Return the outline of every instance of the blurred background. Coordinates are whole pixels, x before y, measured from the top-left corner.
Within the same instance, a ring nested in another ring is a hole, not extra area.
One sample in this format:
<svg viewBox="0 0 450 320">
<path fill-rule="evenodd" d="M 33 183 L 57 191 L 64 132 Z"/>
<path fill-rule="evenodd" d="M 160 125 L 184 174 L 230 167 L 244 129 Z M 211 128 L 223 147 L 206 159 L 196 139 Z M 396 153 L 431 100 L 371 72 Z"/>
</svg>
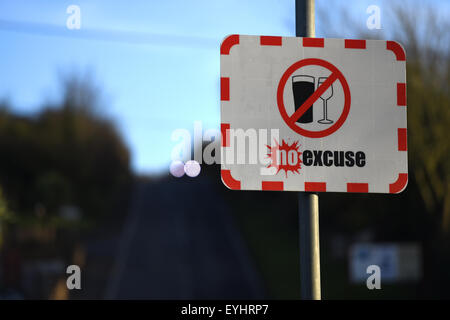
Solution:
<svg viewBox="0 0 450 320">
<path fill-rule="evenodd" d="M 108 1 L 104 0 L 38 1 L 0 1 L 0 299 L 7 299 L 298 299 L 300 295 L 297 194 L 286 192 L 234 192 L 221 183 L 218 165 L 202 164 L 199 176 L 176 178 L 169 173 L 172 151 L 178 142 L 171 138 L 176 128 L 193 132 L 194 121 L 200 121 L 204 130 L 218 130 L 220 121 L 219 86 L 219 46 L 226 34 L 241 34 L 295 36 L 295 0 L 215 1 Z M 316 0 L 316 36 L 397 40 L 405 46 L 407 55 L 409 186 L 399 195 L 320 194 L 322 295 L 323 299 L 450 299 L 450 142 L 448 138 L 450 123 L 450 2 L 443 0 L 404 1 L 370 0 L 331 1 Z M 365 268 L 370 264 L 378 264 L 382 267 L 381 290 L 367 290 Z M 75 264 L 81 268 L 81 290 L 67 290 L 66 267 Z M 373 27 L 373 6 L 379 9 L 380 25 Z"/>
</svg>

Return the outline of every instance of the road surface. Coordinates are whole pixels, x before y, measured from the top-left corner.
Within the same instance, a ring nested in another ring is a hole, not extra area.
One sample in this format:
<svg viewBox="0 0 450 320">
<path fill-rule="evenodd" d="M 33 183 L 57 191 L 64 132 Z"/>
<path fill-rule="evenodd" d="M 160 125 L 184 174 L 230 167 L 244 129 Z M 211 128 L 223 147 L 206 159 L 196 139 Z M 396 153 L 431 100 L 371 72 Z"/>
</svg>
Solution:
<svg viewBox="0 0 450 320">
<path fill-rule="evenodd" d="M 214 191 L 218 186 L 206 177 L 186 178 L 170 178 L 155 182 L 139 183 L 136 188 L 129 215 L 123 227 L 115 255 L 115 259 L 106 289 L 105 298 L 124 299 L 258 299 L 264 297 L 261 281 L 246 248 L 234 224 L 228 207 L 220 193 Z"/>
</svg>

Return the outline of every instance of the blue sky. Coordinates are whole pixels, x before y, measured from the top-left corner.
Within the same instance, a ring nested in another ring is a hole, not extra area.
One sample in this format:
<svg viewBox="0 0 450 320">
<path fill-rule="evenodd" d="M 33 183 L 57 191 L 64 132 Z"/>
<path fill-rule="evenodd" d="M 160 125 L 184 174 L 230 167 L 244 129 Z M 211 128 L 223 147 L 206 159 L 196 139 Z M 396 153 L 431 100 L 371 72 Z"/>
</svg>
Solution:
<svg viewBox="0 0 450 320">
<path fill-rule="evenodd" d="M 205 129 L 218 128 L 220 123 L 219 90 L 219 45 L 224 36 L 234 33 L 291 36 L 295 35 L 294 0 L 255 0 L 251 1 L 233 0 L 222 1 L 208 0 L 174 0 L 156 1 L 130 0 L 126 1 L 88 0 L 54 1 L 46 0 L 26 1 L 22 0 L 0 0 L 0 99 L 7 98 L 16 112 L 31 113 L 37 111 L 47 101 L 57 101 L 60 93 L 59 74 L 92 71 L 96 83 L 102 88 L 104 96 L 104 110 L 117 124 L 132 153 L 132 166 L 137 173 L 155 173 L 168 169 L 172 149 L 176 143 L 170 140 L 172 131 L 178 128 L 192 130 L 194 121 L 201 120 Z M 378 4 L 383 11 L 386 1 L 363 1 L 316 0 L 317 9 L 334 12 L 334 8 L 344 8 L 361 28 L 365 28 L 366 8 L 371 4 Z M 67 7 L 72 4 L 78 5 L 81 10 L 81 30 L 66 30 Z M 450 12 L 450 1 L 436 0 L 425 0 L 447 14 Z M 318 37 L 325 35 L 319 15 L 316 20 Z M 340 21 L 335 19 L 336 31 L 340 28 Z M 355 36 L 347 30 L 346 38 Z M 332 13 L 329 18 L 336 19 Z"/>
</svg>

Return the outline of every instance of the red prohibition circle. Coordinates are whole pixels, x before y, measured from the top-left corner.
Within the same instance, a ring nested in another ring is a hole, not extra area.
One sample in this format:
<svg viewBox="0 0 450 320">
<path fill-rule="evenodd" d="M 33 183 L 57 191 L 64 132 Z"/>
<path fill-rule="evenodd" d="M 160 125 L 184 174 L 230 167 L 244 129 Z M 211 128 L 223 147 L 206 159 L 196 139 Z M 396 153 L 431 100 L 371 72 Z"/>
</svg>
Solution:
<svg viewBox="0 0 450 320">
<path fill-rule="evenodd" d="M 350 111 L 351 97 L 348 84 L 342 73 L 332 64 L 324 60 L 313 58 L 309 58 L 303 60 L 297 61 L 286 70 L 280 80 L 277 91 L 277 100 L 278 108 L 283 119 L 289 127 L 300 135 L 311 138 L 321 138 L 330 135 L 339 129 L 345 121 Z M 306 130 L 294 124 L 297 122 L 291 120 L 286 111 L 283 98 L 284 89 L 288 79 L 296 70 L 309 65 L 315 65 L 323 67 L 329 70 L 337 76 L 337 80 L 339 80 L 343 88 L 345 101 L 343 111 L 340 117 L 333 125 L 322 131 L 314 131 Z"/>
</svg>

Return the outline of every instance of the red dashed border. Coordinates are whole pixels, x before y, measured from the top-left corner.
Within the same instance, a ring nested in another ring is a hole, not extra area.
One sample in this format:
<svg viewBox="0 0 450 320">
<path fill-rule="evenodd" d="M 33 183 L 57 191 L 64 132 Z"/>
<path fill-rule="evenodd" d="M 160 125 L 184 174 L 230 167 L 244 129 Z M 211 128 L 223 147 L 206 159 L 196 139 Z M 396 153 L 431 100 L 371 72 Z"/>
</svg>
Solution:
<svg viewBox="0 0 450 320">
<path fill-rule="evenodd" d="M 345 48 L 350 49 L 366 49 L 366 40 L 352 39 L 345 39 Z"/>
<path fill-rule="evenodd" d="M 406 173 L 399 173 L 397 180 L 393 183 L 389 185 L 389 193 L 399 193 L 405 189 L 407 185 L 408 181 L 408 174 Z"/>
<path fill-rule="evenodd" d="M 407 129 L 405 128 L 399 128 L 397 129 L 398 143 L 398 151 L 407 151 Z"/>
<path fill-rule="evenodd" d="M 398 193 L 404 190 L 408 182 L 408 173 L 399 173 L 396 181 L 389 185 L 389 193 Z M 230 189 L 237 190 L 241 190 L 241 181 L 233 178 L 230 170 L 224 169 L 221 172 L 222 181 Z M 231 48 L 235 45 L 240 45 L 240 35 L 230 35 L 222 42 L 220 50 L 222 55 L 229 55 Z M 386 41 L 386 49 L 393 52 L 397 61 L 406 61 L 406 55 L 402 46 L 398 43 L 394 41 Z M 369 183 L 364 183 L 352 182 L 347 184 L 347 192 L 356 193 L 369 193 Z M 326 182 L 304 182 L 304 192 L 326 192 Z M 397 128 L 398 151 L 407 151 L 407 128 Z M 261 190 L 284 191 L 284 181 L 261 181 Z M 282 46 L 282 37 L 278 36 L 260 36 L 260 46 Z M 230 77 L 221 77 L 221 101 L 230 101 Z M 406 106 L 406 83 L 397 83 L 397 106 Z M 324 48 L 324 38 L 305 38 L 301 39 L 303 47 L 311 47 Z M 350 49 L 366 49 L 366 40 L 354 39 L 345 39 L 345 48 Z M 229 134 L 230 124 L 221 123 L 222 143 L 222 147 L 229 147 Z"/>
<path fill-rule="evenodd" d="M 347 183 L 347 192 L 356 193 L 368 193 L 369 191 L 369 184 L 367 183 Z"/>
<path fill-rule="evenodd" d="M 304 188 L 305 192 L 326 192 L 326 182 L 305 182 L 304 184 Z"/>
<path fill-rule="evenodd" d="M 234 34 L 229 36 L 224 39 L 221 45 L 220 51 L 221 55 L 229 55 L 231 49 L 234 45 L 238 45 L 240 43 L 240 39 L 239 35 Z"/>
<path fill-rule="evenodd" d="M 230 78 L 228 77 L 221 77 L 220 85 L 221 91 L 221 101 L 229 101 L 230 99 Z"/>
<path fill-rule="evenodd" d="M 265 46 L 282 46 L 282 37 L 280 36 L 260 36 L 260 45 Z"/>
<path fill-rule="evenodd" d="M 390 50 L 395 54 L 397 62 L 398 61 L 406 61 L 406 54 L 402 46 L 398 43 L 394 41 L 386 41 L 386 49 L 389 50 Z"/>
<path fill-rule="evenodd" d="M 223 169 L 222 171 L 221 169 L 221 177 L 223 182 L 229 189 L 236 190 L 240 190 L 241 188 L 241 181 L 233 178 L 230 170 Z"/>
<path fill-rule="evenodd" d="M 230 124 L 226 123 L 221 123 L 221 146 L 224 147 L 229 147 L 230 143 L 230 139 L 229 134 Z"/>
<path fill-rule="evenodd" d="M 301 38 L 303 39 L 302 41 L 303 47 L 318 47 L 323 48 L 324 46 L 324 39 L 322 38 Z"/>
<path fill-rule="evenodd" d="M 406 83 L 397 83 L 397 106 L 406 106 Z"/>
<path fill-rule="evenodd" d="M 262 190 L 273 191 L 283 191 L 284 189 L 284 182 L 280 181 L 262 181 L 261 188 L 262 186 Z"/>
</svg>

